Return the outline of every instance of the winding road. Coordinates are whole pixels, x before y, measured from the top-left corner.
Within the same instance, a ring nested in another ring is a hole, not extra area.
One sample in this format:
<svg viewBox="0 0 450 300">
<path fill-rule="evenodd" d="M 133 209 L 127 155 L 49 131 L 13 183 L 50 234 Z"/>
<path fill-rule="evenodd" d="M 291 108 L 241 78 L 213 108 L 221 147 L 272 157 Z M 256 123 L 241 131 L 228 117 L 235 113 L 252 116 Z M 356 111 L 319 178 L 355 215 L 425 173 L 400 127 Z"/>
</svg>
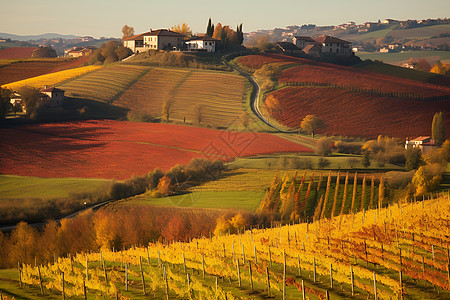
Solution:
<svg viewBox="0 0 450 300">
<path fill-rule="evenodd" d="M 228 63 L 225 56 L 222 59 L 224 64 L 235 70 L 245 77 L 249 80 L 253 87 L 252 92 L 250 98 L 250 106 L 252 111 L 262 122 L 271 127 L 283 133 L 294 133 L 297 131 L 291 131 L 283 129 L 269 122 L 261 112 L 259 107 L 260 93 L 261 89 L 259 85 L 256 81 L 253 76 L 238 68 Z"/>
</svg>

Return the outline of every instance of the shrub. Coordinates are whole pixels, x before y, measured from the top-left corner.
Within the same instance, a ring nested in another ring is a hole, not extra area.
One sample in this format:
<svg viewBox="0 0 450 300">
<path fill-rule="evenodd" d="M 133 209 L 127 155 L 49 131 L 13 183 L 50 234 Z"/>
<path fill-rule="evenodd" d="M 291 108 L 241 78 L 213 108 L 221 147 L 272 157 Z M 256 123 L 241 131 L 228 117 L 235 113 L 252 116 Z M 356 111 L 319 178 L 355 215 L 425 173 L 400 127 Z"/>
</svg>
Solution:
<svg viewBox="0 0 450 300">
<path fill-rule="evenodd" d="M 330 161 L 327 159 L 322 157 L 320 158 L 319 159 L 318 165 L 320 169 L 326 168 L 326 167 L 330 165 Z"/>
<path fill-rule="evenodd" d="M 331 145 L 330 141 L 326 138 L 322 137 L 324 138 L 320 138 L 317 143 L 317 154 L 319 155 L 326 156 L 330 154 L 331 154 Z"/>
<path fill-rule="evenodd" d="M 361 154 L 361 150 L 362 146 L 361 143 L 353 142 L 349 142 L 341 141 L 336 144 L 336 150 L 338 153 L 351 154 Z"/>
</svg>

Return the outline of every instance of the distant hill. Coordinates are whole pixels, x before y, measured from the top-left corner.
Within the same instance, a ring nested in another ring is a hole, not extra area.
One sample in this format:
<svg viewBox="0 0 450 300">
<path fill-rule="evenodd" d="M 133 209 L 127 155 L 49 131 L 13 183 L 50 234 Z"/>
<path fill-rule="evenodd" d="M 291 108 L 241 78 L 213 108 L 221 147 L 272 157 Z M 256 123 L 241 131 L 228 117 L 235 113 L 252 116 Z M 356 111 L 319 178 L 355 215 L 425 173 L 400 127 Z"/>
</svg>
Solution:
<svg viewBox="0 0 450 300">
<path fill-rule="evenodd" d="M 48 33 L 37 35 L 20 35 L 5 33 L 0 33 L 0 37 L 4 38 L 8 38 L 12 40 L 23 41 L 35 40 L 44 39 L 52 39 L 56 38 L 69 39 L 73 39 L 79 36 L 74 35 L 65 35 L 54 33 Z"/>
</svg>

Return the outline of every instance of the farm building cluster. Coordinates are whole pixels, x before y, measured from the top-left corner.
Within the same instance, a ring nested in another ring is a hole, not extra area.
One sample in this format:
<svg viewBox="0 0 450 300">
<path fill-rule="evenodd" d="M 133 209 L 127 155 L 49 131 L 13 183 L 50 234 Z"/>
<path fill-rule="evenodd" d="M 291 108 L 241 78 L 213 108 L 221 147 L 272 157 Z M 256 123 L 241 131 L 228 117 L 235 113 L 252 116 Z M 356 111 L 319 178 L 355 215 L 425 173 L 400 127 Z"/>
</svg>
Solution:
<svg viewBox="0 0 450 300">
<path fill-rule="evenodd" d="M 323 35 L 318 37 L 314 39 L 312 37 L 302 36 L 293 36 L 293 42 L 281 42 L 277 43 L 277 46 L 281 52 L 289 54 L 300 54 L 302 53 L 307 54 L 313 57 L 318 57 L 326 55 L 332 55 L 348 57 L 353 54 L 352 47 L 352 43 L 332 36 Z"/>
<path fill-rule="evenodd" d="M 62 105 L 65 98 L 65 91 L 61 89 L 53 87 L 49 87 L 45 86 L 45 88 L 40 90 L 37 101 L 38 106 L 44 108 L 60 108 Z M 10 102 L 13 106 L 20 107 L 25 114 L 27 111 L 26 102 L 25 104 L 21 96 L 18 92 L 14 92 L 10 100 Z"/>
<path fill-rule="evenodd" d="M 128 48 L 129 48 L 135 53 L 151 50 L 178 50 L 193 51 L 216 52 L 216 44 L 220 41 L 205 35 L 201 36 L 194 36 L 188 39 L 187 40 L 185 35 L 165 29 L 160 29 L 156 30 L 151 30 L 148 32 L 128 37 L 123 39 L 123 45 Z"/>
</svg>

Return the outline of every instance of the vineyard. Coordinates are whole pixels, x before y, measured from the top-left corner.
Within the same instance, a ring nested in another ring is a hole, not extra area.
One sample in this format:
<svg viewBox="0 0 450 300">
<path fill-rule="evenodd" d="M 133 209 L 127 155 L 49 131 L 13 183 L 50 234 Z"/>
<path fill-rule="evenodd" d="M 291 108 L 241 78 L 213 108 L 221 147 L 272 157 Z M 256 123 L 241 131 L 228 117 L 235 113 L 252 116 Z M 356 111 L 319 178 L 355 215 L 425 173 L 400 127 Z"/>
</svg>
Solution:
<svg viewBox="0 0 450 300">
<path fill-rule="evenodd" d="M 104 248 L 99 253 L 80 253 L 67 257 L 54 258 L 53 262 L 46 265 L 24 265 L 20 263 L 14 275 L 11 270 L 0 271 L 0 276 L 9 282 L 2 288 L 8 297 L 10 289 L 25 297 L 30 294 L 44 297 L 61 295 L 68 296 L 131 299 L 150 297 L 162 298 L 259 299 L 270 297 L 277 299 L 324 299 L 328 298 L 385 299 L 448 299 L 450 295 L 449 229 L 450 201 L 448 194 L 436 198 L 344 215 L 330 219 L 324 218 L 314 222 L 279 226 L 272 224 L 269 229 L 244 228 L 237 217 L 233 219 L 235 232 L 216 229 L 214 236 L 196 238 L 189 241 L 168 243 L 163 241 L 120 251 Z"/>
<path fill-rule="evenodd" d="M 42 89 L 47 85 L 52 86 L 67 80 L 83 75 L 83 74 L 91 72 L 100 68 L 99 66 L 86 66 L 84 67 L 76 68 L 43 75 L 34 77 L 27 79 L 14 82 L 6 84 L 1 86 L 3 88 L 8 88 L 12 90 L 16 90 L 23 86 L 30 86 L 36 88 Z"/>
<path fill-rule="evenodd" d="M 145 174 L 157 167 L 166 170 L 178 164 L 185 164 L 195 157 L 217 158 L 228 161 L 235 157 L 271 153 L 296 152 L 312 152 L 311 149 L 265 133 L 249 133 L 206 129 L 164 124 L 109 121 L 94 121 L 40 124 L 0 129 L 0 173 L 25 176 L 58 177 L 110 178 L 125 179 L 134 174 L 139 175 Z"/>
<path fill-rule="evenodd" d="M 68 69 L 82 67 L 87 61 L 87 56 L 75 59 L 61 58 L 55 58 L 31 59 L 15 61 L 6 60 L 0 61 L 0 85 L 2 85 L 38 76 Z"/>
<path fill-rule="evenodd" d="M 147 67 L 118 65 L 114 65 L 109 67 L 105 67 L 76 79 L 58 86 L 60 88 L 66 91 L 66 96 L 71 97 L 89 99 L 109 103 L 113 102 L 115 98 L 119 96 L 150 69 Z"/>
<path fill-rule="evenodd" d="M 360 93 L 411 99 L 425 99 L 442 98 L 442 96 L 450 97 L 450 88 L 428 84 L 420 83 L 414 80 L 402 79 L 396 77 L 358 70 L 352 68 L 336 67 L 331 65 L 327 66 L 313 65 L 303 65 L 290 68 L 282 71 L 278 79 L 280 83 L 291 85 L 300 85 L 303 83 L 314 84 L 342 89 L 352 90 L 360 92 Z"/>
<path fill-rule="evenodd" d="M 325 121 L 326 127 L 319 132 L 332 135 L 359 136 L 371 138 L 381 135 L 394 136 L 403 138 L 422 135 L 429 135 L 431 131 L 431 122 L 434 114 L 439 111 L 450 111 L 450 102 L 445 100 L 428 102 L 416 101 L 370 95 L 340 89 L 321 87 L 286 87 L 270 93 L 278 102 L 280 108 L 272 117 L 281 123 L 293 128 L 298 128 L 302 119 L 309 114 L 317 115 Z M 450 131 L 450 120 L 446 120 L 447 133 Z"/>
<path fill-rule="evenodd" d="M 171 104 L 170 120 L 219 127 L 225 127 L 242 114 L 244 110 L 245 98 L 245 81 L 243 77 L 224 73 L 205 71 L 191 71 L 176 69 L 153 68 L 119 97 L 113 104 L 123 107 L 132 109 L 156 118 L 160 117 L 164 105 Z"/>
<path fill-rule="evenodd" d="M 0 49 L 0 58 L 1 60 L 6 59 L 20 59 L 31 58 L 32 52 L 38 48 L 35 47 L 8 47 L 10 48 Z"/>
</svg>

